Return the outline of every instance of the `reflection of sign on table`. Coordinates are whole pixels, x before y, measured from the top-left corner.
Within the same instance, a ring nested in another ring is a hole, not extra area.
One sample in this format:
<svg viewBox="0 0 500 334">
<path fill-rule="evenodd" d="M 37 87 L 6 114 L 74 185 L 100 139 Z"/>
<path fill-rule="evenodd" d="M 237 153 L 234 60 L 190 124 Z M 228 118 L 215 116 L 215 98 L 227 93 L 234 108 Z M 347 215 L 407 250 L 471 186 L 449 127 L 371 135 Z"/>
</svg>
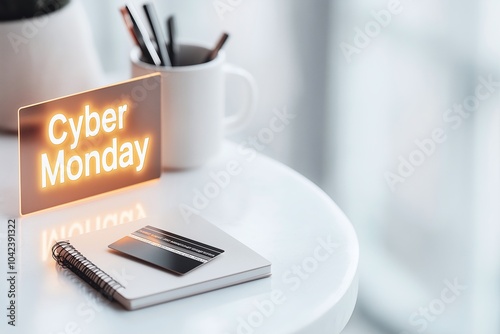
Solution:
<svg viewBox="0 0 500 334">
<path fill-rule="evenodd" d="M 25 107 L 19 110 L 19 142 L 21 214 L 25 214 L 99 194 L 159 177 L 161 172 L 160 89 L 160 76 L 156 74 L 139 78 L 122 83 Z"/>
</svg>

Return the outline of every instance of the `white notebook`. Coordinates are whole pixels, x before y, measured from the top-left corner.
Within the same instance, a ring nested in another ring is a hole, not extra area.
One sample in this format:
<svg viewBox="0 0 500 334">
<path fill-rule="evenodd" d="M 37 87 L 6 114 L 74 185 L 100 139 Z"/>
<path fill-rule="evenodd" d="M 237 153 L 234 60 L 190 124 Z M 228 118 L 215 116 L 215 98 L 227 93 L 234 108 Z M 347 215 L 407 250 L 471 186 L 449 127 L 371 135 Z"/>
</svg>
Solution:
<svg viewBox="0 0 500 334">
<path fill-rule="evenodd" d="M 174 216 L 157 218 L 148 217 L 137 221 L 78 236 L 56 243 L 53 248 L 53 257 L 61 265 L 66 267 L 109 298 L 117 301 L 129 310 L 137 309 L 265 277 L 271 275 L 271 263 L 251 249 L 201 217 L 192 215 L 188 223 Z M 107 247 L 111 245 L 117 249 L 123 248 L 119 251 Z"/>
</svg>

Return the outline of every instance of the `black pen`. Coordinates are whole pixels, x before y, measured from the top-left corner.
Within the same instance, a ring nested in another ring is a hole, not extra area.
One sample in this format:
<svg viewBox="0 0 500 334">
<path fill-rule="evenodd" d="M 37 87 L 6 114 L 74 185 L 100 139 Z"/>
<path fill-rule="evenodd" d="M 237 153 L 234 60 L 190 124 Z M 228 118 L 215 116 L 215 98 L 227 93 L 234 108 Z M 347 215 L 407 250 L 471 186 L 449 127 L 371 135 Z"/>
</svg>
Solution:
<svg viewBox="0 0 500 334">
<path fill-rule="evenodd" d="M 168 51 L 169 53 L 172 66 L 178 66 L 179 64 L 179 50 L 178 46 L 176 42 L 176 34 L 175 21 L 174 16 L 170 16 L 167 20 L 167 29 L 169 41 L 168 46 Z"/>
<path fill-rule="evenodd" d="M 144 56 L 149 58 L 149 61 L 153 64 L 159 66 L 161 65 L 161 61 L 152 43 L 146 29 L 142 24 L 137 13 L 134 8 L 134 7 L 127 5 L 125 7 L 128 12 L 133 25 L 133 29 L 141 49 Z"/>
<path fill-rule="evenodd" d="M 205 59 L 204 62 L 208 62 L 216 58 L 217 55 L 220 50 L 223 46 L 227 40 L 229 36 L 227 33 L 223 33 L 223 34 L 218 41 L 215 47 L 209 53 Z"/>
<path fill-rule="evenodd" d="M 128 12 L 126 8 L 125 7 L 121 7 L 120 10 L 126 26 L 134 42 L 137 46 L 140 46 L 136 36 L 133 29 L 133 24 L 130 17 Z"/>
<path fill-rule="evenodd" d="M 151 3 L 147 3 L 142 5 L 148 20 L 155 40 L 156 40 L 159 56 L 163 66 L 170 66 L 171 64 L 169 56 L 166 47 L 166 43 L 161 30 L 154 6 Z"/>
</svg>

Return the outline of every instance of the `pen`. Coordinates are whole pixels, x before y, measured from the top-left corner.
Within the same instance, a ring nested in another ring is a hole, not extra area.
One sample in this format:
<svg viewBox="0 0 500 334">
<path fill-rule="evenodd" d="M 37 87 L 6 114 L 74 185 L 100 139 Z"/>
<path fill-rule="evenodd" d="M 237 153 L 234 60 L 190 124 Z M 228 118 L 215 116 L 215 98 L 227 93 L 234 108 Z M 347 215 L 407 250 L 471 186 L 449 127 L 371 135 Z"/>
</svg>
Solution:
<svg viewBox="0 0 500 334">
<path fill-rule="evenodd" d="M 208 62 L 214 59 L 227 40 L 229 36 L 227 33 L 223 33 L 216 45 L 209 53 L 205 59 L 204 62 Z"/>
<path fill-rule="evenodd" d="M 153 64 L 158 66 L 161 65 L 161 61 L 150 39 L 149 35 L 146 30 L 139 18 L 133 6 L 126 5 L 125 7 L 128 12 L 133 25 L 133 30 L 138 41 L 141 49 L 144 56 L 149 58 L 149 61 Z"/>
<path fill-rule="evenodd" d="M 151 28 L 153 35 L 158 47 L 159 55 L 161 62 L 163 66 L 170 66 L 171 64 L 169 56 L 166 47 L 166 43 L 161 30 L 154 6 L 150 3 L 145 3 L 143 7 Z"/>
<path fill-rule="evenodd" d="M 175 21 L 174 16 L 170 16 L 167 20 L 167 29 L 169 41 L 168 45 L 168 49 L 170 57 L 171 62 L 173 66 L 178 66 L 179 64 L 179 51 L 178 46 L 176 42 L 176 34 Z"/>
<path fill-rule="evenodd" d="M 139 46 L 139 42 L 136 37 L 133 28 L 133 24 L 126 8 L 125 7 L 121 7 L 120 10 L 126 26 L 134 42 L 137 46 Z"/>
</svg>

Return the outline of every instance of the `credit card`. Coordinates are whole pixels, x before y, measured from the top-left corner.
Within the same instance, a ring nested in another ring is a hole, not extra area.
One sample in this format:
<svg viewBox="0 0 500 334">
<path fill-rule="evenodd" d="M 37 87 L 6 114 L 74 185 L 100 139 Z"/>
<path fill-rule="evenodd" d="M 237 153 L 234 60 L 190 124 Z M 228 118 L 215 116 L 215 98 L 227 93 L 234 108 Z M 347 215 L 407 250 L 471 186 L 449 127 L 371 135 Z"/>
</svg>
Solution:
<svg viewBox="0 0 500 334">
<path fill-rule="evenodd" d="M 128 235 L 107 246 L 112 249 L 180 275 L 183 275 L 208 262 L 224 252 L 224 250 L 214 247 L 195 240 L 182 236 L 148 225 Z"/>
</svg>

